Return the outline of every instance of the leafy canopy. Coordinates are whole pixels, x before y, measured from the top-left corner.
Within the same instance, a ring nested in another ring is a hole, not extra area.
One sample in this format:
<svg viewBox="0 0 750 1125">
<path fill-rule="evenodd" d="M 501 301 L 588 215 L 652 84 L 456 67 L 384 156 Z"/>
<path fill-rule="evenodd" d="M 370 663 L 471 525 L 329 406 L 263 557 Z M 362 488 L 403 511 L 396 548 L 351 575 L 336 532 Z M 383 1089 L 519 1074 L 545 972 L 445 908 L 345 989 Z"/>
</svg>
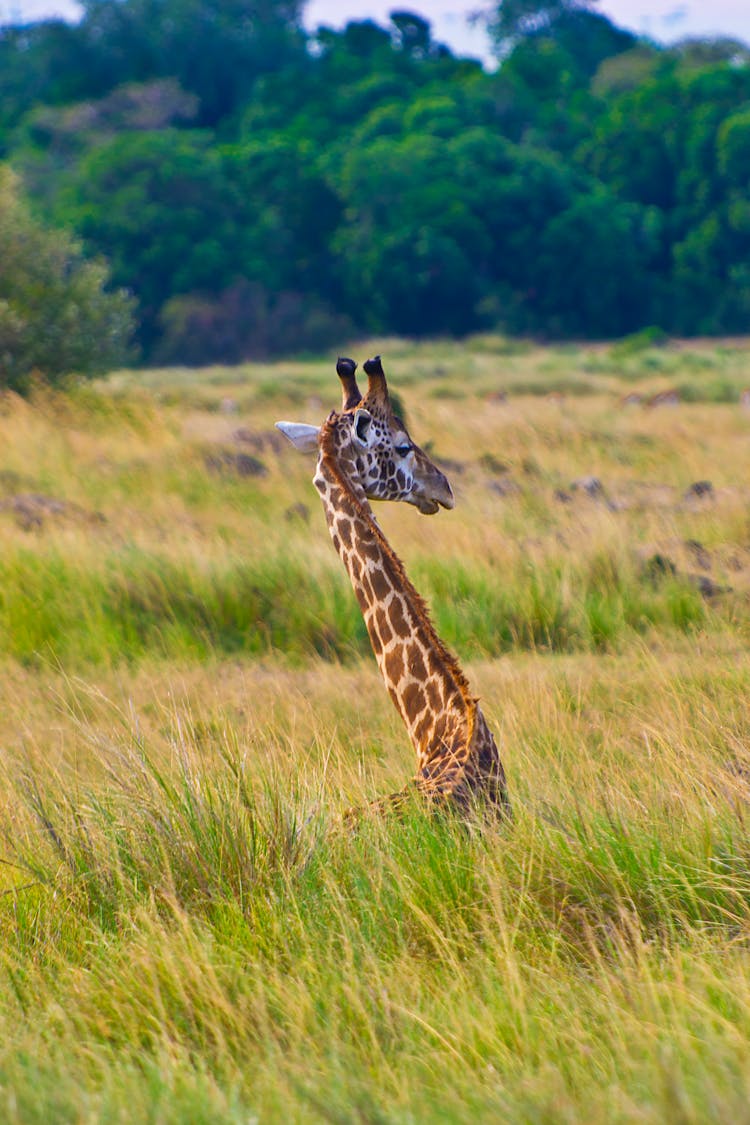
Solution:
<svg viewBox="0 0 750 1125">
<path fill-rule="evenodd" d="M 108 272 L 102 263 L 83 259 L 80 245 L 63 232 L 46 229 L 33 218 L 20 194 L 17 178 L 7 167 L 0 167 L 0 387 L 22 390 L 31 371 L 37 370 L 51 380 L 67 373 L 92 376 L 126 361 L 128 340 L 132 332 L 131 301 L 123 292 L 106 292 Z"/>
</svg>

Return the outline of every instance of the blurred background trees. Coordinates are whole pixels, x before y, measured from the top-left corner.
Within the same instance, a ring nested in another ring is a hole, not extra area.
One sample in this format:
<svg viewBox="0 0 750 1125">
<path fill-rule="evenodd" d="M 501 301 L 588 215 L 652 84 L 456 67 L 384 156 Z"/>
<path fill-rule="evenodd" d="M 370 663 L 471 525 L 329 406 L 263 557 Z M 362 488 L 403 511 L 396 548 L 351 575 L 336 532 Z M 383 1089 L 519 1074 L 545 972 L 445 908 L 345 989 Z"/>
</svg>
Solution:
<svg viewBox="0 0 750 1125">
<path fill-rule="evenodd" d="M 19 172 L 36 219 L 66 230 L 110 264 L 111 280 L 96 266 L 102 308 L 126 307 L 105 286 L 128 289 L 135 297 L 136 341 L 146 361 L 199 363 L 321 349 L 356 331 L 421 335 L 495 329 L 554 337 L 612 337 L 653 325 L 677 334 L 747 332 L 750 313 L 750 50 L 726 39 L 659 47 L 618 28 L 583 0 L 502 0 L 488 15 L 500 65 L 493 74 L 434 41 L 428 20 L 404 8 L 393 11 L 388 27 L 366 20 L 304 34 L 299 0 L 88 0 L 78 25 L 56 21 L 0 29 L 0 155 Z M 80 278 L 86 276 L 77 242 L 67 241 Z M 6 311 L 8 338 L 16 323 Z"/>
<path fill-rule="evenodd" d="M 52 380 L 69 371 L 87 375 L 102 373 L 127 360 L 127 342 L 132 332 L 131 301 L 123 292 L 105 292 L 109 274 L 100 262 L 83 260 L 80 245 L 63 232 L 47 230 L 32 218 L 20 194 L 17 179 L 9 169 L 0 167 L 0 386 L 23 391 L 31 373 L 36 371 Z"/>
</svg>

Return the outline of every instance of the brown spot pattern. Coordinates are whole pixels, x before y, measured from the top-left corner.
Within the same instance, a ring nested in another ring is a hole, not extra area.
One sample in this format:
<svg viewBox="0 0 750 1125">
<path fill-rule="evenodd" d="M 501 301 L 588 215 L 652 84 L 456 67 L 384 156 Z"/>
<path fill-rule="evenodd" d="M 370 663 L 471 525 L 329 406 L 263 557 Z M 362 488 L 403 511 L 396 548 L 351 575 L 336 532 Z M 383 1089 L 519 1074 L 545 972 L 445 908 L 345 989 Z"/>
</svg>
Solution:
<svg viewBox="0 0 750 1125">
<path fill-rule="evenodd" d="M 411 680 L 401 694 L 401 698 L 404 709 L 408 715 L 417 716 L 425 709 L 426 703 L 425 695 L 420 685 Z"/>
<path fill-rule="evenodd" d="M 385 669 L 388 681 L 391 685 L 397 685 L 403 676 L 404 670 L 404 666 L 403 651 L 399 646 L 386 653 L 385 659 Z"/>
<path fill-rule="evenodd" d="M 408 664 L 411 674 L 420 682 L 425 680 L 427 674 L 421 650 L 414 644 L 409 650 Z"/>
<path fill-rule="evenodd" d="M 389 623 L 387 614 L 383 608 L 378 607 L 376 611 L 376 617 L 379 634 L 383 645 L 387 646 L 393 638 L 393 633 Z"/>
<path fill-rule="evenodd" d="M 380 568 L 370 572 L 372 587 L 375 596 L 378 600 L 382 600 L 389 593 L 390 587 L 385 575 Z"/>
<path fill-rule="evenodd" d="M 362 575 L 361 580 L 361 586 L 364 593 L 368 600 L 368 604 L 373 603 L 373 587 L 367 571 L 365 570 Z"/>
<path fill-rule="evenodd" d="M 352 545 L 352 527 L 351 522 L 347 519 L 340 519 L 338 525 L 338 529 L 341 541 L 347 549 L 351 549 Z"/>
<path fill-rule="evenodd" d="M 404 603 L 400 597 L 394 598 L 390 608 L 390 619 L 394 632 L 398 637 L 405 638 L 411 635 L 411 628 L 404 611 Z"/>
<path fill-rule="evenodd" d="M 427 698 L 429 707 L 434 711 L 439 711 L 442 706 L 442 699 L 439 685 L 435 679 L 429 679 L 426 685 Z"/>
</svg>

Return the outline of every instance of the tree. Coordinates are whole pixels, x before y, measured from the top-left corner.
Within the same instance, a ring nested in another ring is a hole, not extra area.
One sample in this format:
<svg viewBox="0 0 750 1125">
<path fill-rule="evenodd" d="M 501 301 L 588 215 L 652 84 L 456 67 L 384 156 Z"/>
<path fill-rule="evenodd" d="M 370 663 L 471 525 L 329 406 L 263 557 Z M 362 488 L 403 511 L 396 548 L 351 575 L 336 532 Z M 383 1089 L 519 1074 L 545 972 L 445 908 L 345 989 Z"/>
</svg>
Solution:
<svg viewBox="0 0 750 1125">
<path fill-rule="evenodd" d="M 59 216 L 73 225 L 90 247 L 107 247 L 116 284 L 129 286 L 138 297 L 141 322 L 140 343 L 147 349 L 153 341 L 161 305 L 171 296 L 204 289 L 223 289 L 241 272 L 243 233 L 239 200 L 225 177 L 220 154 L 207 133 L 169 129 L 157 132 L 126 133 L 92 150 L 80 161 L 63 195 Z"/>
<path fill-rule="evenodd" d="M 656 205 L 666 210 L 675 206 L 687 118 L 682 111 L 685 103 L 684 88 L 675 74 L 667 73 L 633 91 L 622 94 L 607 105 L 589 140 L 581 148 L 579 158 L 588 170 L 607 185 L 620 198 L 647 205 Z"/>
<path fill-rule="evenodd" d="M 212 125 L 234 111 L 249 96 L 259 76 L 276 70 L 291 58 L 304 54 L 304 42 L 300 30 L 302 0 L 85 0 L 80 32 L 90 52 L 90 72 L 103 93 L 122 82 L 140 82 L 162 77 L 174 77 L 184 89 L 196 94 L 201 102 L 200 123 Z"/>
<path fill-rule="evenodd" d="M 582 335 L 604 338 L 627 334 L 649 322 L 650 311 L 654 306 L 655 265 L 658 260 L 661 236 L 661 219 L 657 210 L 617 201 L 607 192 L 600 189 L 578 196 L 567 209 L 551 220 L 540 237 L 535 266 L 539 275 L 537 302 L 539 320 L 550 327 L 555 335 Z"/>
<path fill-rule="evenodd" d="M 22 390 L 30 373 L 35 369 L 51 380 L 68 373 L 91 376 L 123 363 L 127 356 L 127 345 L 132 331 L 131 300 L 122 292 L 107 292 L 108 270 L 101 261 L 85 261 L 79 244 L 63 232 L 46 229 L 36 222 L 22 199 L 17 178 L 7 167 L 0 166 L 0 367 L 0 386 Z"/>
<path fill-rule="evenodd" d="M 25 113 L 35 105 L 57 105 L 86 97 L 91 91 L 89 72 L 90 60 L 77 28 L 58 19 L 25 26 L 0 26 L 0 157 L 4 156 L 3 135 L 5 130 L 14 127 Z"/>
<path fill-rule="evenodd" d="M 367 19 L 305 37 L 299 18 L 303 0 L 85 0 L 82 22 L 0 30 L 0 145 L 11 155 L 38 210 L 73 228 L 91 251 L 107 255 L 115 283 L 133 289 L 139 303 L 139 338 L 146 358 L 206 360 L 313 347 L 341 329 L 457 334 L 495 326 L 511 331 L 602 336 L 657 323 L 670 330 L 736 331 L 745 327 L 750 306 L 750 50 L 729 42 L 691 42 L 668 48 L 638 40 L 596 11 L 595 0 L 494 0 L 492 23 L 502 64 L 494 75 L 434 43 L 428 21 L 399 6 L 385 27 Z M 5 311 L 6 337 L 17 331 L 17 322 Z"/>
<path fill-rule="evenodd" d="M 722 175 L 732 188 L 747 192 L 750 187 L 750 106 L 746 106 L 725 119 L 718 131 L 717 144 L 718 167 Z"/>
<path fill-rule="evenodd" d="M 176 339 L 187 310 L 205 312 L 206 303 L 220 299 L 220 309 L 257 306 L 258 285 L 266 295 L 304 293 L 326 301 L 332 285 L 329 245 L 340 216 L 340 202 L 316 168 L 312 147 L 279 140 L 218 147 L 209 132 L 169 129 L 156 132 L 126 133 L 94 149 L 80 162 L 64 196 L 61 213 L 92 246 L 107 246 L 116 282 L 132 289 L 139 302 L 141 318 L 140 342 L 147 351 L 156 344 L 164 323 L 161 306 L 177 297 L 191 297 L 192 303 L 172 305 L 169 320 L 171 338 Z M 240 281 L 256 283 L 250 301 L 236 285 Z M 279 318 L 268 323 L 283 324 Z"/>
<path fill-rule="evenodd" d="M 339 189 L 346 205 L 347 222 L 339 230 L 334 245 L 344 274 L 344 301 L 353 320 L 378 331 L 388 327 L 404 333 L 461 332 L 470 321 L 473 307 L 478 295 L 477 276 L 471 262 L 472 248 L 481 249 L 484 231 L 463 199 L 455 176 L 449 145 L 429 134 L 396 138 L 382 137 L 346 157 L 340 172 Z"/>
<path fill-rule="evenodd" d="M 422 59 L 429 57 L 433 50 L 430 23 L 417 14 L 406 10 L 395 10 L 390 13 L 390 20 L 395 30 L 394 37 L 398 49 L 414 58 Z"/>
<path fill-rule="evenodd" d="M 549 33 L 563 16 L 574 11 L 588 11 L 598 0 L 499 0 L 488 19 L 488 29 L 492 38 L 496 44 L 501 57 L 506 56 L 519 41 L 525 37 Z"/>
<path fill-rule="evenodd" d="M 335 246 L 344 271 L 347 309 L 353 319 L 376 331 L 397 331 L 411 334 L 468 332 L 488 322 L 511 330 L 536 331 L 549 326 L 559 333 L 581 332 L 582 318 L 576 304 L 586 284 L 578 269 L 580 251 L 576 228 L 587 212 L 580 205 L 596 185 L 552 156 L 507 142 L 490 129 L 474 127 L 445 138 L 425 133 L 421 118 L 419 135 L 380 138 L 349 156 L 342 168 L 339 188 L 346 207 L 346 221 L 336 236 Z M 634 280 L 629 264 L 624 286 L 617 291 L 618 256 L 630 254 L 626 235 L 624 252 L 617 235 L 609 236 L 606 219 L 613 202 L 608 198 L 586 225 L 586 235 L 591 241 L 589 264 L 606 259 L 607 281 L 613 299 L 585 305 L 594 318 L 588 329 L 602 336 L 616 320 L 611 307 Z M 554 246 L 561 252 L 560 268 L 546 268 Z M 575 299 L 571 304 L 567 274 L 576 270 Z M 624 313 L 628 327 L 633 318 Z"/>
</svg>

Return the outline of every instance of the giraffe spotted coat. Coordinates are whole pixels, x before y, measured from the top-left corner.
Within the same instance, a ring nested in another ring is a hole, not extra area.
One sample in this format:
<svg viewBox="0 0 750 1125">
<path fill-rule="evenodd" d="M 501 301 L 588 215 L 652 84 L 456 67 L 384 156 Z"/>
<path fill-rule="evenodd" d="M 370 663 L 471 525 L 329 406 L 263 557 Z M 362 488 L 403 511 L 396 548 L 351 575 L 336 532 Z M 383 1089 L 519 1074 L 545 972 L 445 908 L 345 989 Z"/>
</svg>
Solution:
<svg viewBox="0 0 750 1125">
<path fill-rule="evenodd" d="M 332 541 L 347 570 L 366 625 L 376 659 L 391 698 L 406 727 L 417 755 L 416 790 L 428 800 L 464 807 L 480 801 L 502 812 L 508 812 L 505 778 L 496 743 L 458 662 L 436 633 L 425 604 L 378 525 L 369 503 L 370 499 L 407 501 L 427 515 L 454 504 L 449 481 L 410 437 L 402 421 L 392 411 L 379 356 L 363 365 L 368 376 L 368 391 L 363 398 L 356 384 L 353 360 L 340 359 L 337 368 L 343 387 L 343 410 L 331 412 L 315 435 L 318 457 L 314 483 L 321 497 Z M 288 437 L 294 424 L 278 424 Z"/>
</svg>

